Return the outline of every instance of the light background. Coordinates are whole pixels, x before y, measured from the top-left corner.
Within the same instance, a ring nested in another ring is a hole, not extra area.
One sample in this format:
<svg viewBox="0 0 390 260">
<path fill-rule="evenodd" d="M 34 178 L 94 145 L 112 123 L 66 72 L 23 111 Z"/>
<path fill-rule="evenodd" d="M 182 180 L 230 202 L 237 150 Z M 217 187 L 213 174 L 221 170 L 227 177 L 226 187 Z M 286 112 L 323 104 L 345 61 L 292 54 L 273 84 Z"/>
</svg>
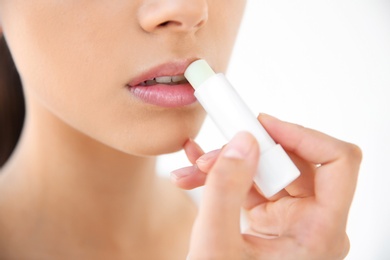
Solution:
<svg viewBox="0 0 390 260">
<path fill-rule="evenodd" d="M 358 144 L 363 149 L 364 157 L 354 202 L 351 209 L 348 228 L 351 242 L 351 250 L 347 259 L 390 259 L 390 171 L 388 166 L 390 157 L 390 0 L 334 0 L 324 1 L 302 0 L 298 1 L 288 0 L 249 0 L 246 13 L 227 76 L 251 108 L 254 113 L 263 112 L 324 132 L 341 139 Z M 207 119 L 197 139 L 206 151 L 218 148 L 225 142 L 211 121 Z M 163 156 L 159 159 L 158 170 L 164 175 L 177 168 L 189 165 L 183 153 L 179 153 Z"/>
</svg>

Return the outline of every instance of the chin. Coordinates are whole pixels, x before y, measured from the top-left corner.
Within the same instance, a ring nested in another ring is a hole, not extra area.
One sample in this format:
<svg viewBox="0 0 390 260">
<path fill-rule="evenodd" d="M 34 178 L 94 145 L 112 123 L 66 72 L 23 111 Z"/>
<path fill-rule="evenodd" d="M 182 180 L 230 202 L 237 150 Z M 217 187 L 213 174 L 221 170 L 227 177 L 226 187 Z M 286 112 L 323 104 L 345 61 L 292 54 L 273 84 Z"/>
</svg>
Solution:
<svg viewBox="0 0 390 260">
<path fill-rule="evenodd" d="M 105 130 L 104 135 L 99 137 L 105 140 L 108 145 L 127 154 L 135 156 L 156 156 L 164 154 L 173 153 L 182 150 L 184 145 L 190 137 L 194 139 L 199 132 L 205 118 L 205 111 L 199 106 L 195 106 L 190 109 L 152 111 L 144 110 L 138 113 L 138 118 L 128 121 L 124 124 L 117 124 L 121 127 L 113 129 L 111 126 L 111 131 Z M 126 120 L 121 119 L 120 123 Z"/>
<path fill-rule="evenodd" d="M 193 139 L 197 136 L 204 121 L 205 115 L 203 109 L 202 109 L 192 113 L 181 113 L 171 117 L 167 116 L 167 117 L 162 116 L 154 122 L 153 126 L 149 125 L 148 129 L 153 129 L 156 130 L 147 135 L 139 133 L 138 137 L 142 137 L 139 139 L 138 148 L 139 154 L 147 156 L 154 156 L 172 153 L 182 150 L 184 145 L 190 138 Z"/>
<path fill-rule="evenodd" d="M 133 149 L 136 147 L 132 146 L 131 148 L 127 149 L 127 153 L 132 155 L 145 157 L 150 156 L 156 156 L 173 153 L 182 150 L 184 145 L 189 138 L 195 138 L 196 135 L 184 135 L 179 137 L 178 136 L 174 137 L 174 136 L 158 140 L 151 138 L 143 143 L 137 145 L 139 149 Z"/>
</svg>

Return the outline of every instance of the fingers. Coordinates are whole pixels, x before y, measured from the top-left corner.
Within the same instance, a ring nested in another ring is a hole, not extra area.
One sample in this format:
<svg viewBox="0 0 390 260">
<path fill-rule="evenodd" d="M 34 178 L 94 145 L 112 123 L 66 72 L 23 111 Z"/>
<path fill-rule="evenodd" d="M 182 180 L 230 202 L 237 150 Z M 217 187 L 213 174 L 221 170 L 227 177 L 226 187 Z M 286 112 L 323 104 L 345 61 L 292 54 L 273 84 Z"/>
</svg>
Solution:
<svg viewBox="0 0 390 260">
<path fill-rule="evenodd" d="M 259 120 L 276 142 L 281 144 L 286 150 L 296 154 L 302 158 L 314 164 L 325 164 L 333 161 L 344 155 L 346 143 L 329 136 L 320 132 L 297 125 L 281 121 L 271 116 L 263 114 L 259 116 Z"/>
<path fill-rule="evenodd" d="M 213 165 L 217 159 L 220 152 L 220 149 L 209 152 L 205 154 L 201 148 L 192 140 L 188 140 L 184 146 L 184 149 L 188 158 L 194 165 L 189 167 L 182 168 L 171 172 L 171 179 L 174 184 L 179 187 L 187 190 L 196 188 L 204 185 L 207 175 Z"/>
<path fill-rule="evenodd" d="M 249 211 L 250 210 L 254 207 L 258 205 L 263 203 L 268 202 L 268 199 L 261 195 L 255 185 L 252 185 L 251 189 L 250 190 L 244 203 L 243 204 L 243 208 Z"/>
<path fill-rule="evenodd" d="M 314 165 L 321 165 L 316 170 L 314 183 L 315 189 L 315 194 L 318 201 L 324 205 L 332 207 L 336 209 L 347 211 L 351 203 L 356 185 L 358 171 L 361 160 L 361 151 L 357 146 L 338 140 L 322 133 L 293 124 L 284 122 L 267 115 L 260 115 L 259 120 L 276 142 L 281 144 L 287 151 L 294 153 L 306 161 Z"/>
<path fill-rule="evenodd" d="M 259 155 L 259 148 L 256 140 L 249 133 L 241 132 L 236 135 L 224 148 L 221 152 L 218 158 L 208 175 L 200 207 L 198 216 L 195 223 L 193 233 L 193 244 L 191 244 L 192 249 L 199 248 L 207 248 L 205 246 L 212 244 L 225 250 L 229 248 L 229 243 L 236 243 L 241 239 L 240 230 L 240 209 L 252 185 L 252 179 L 256 171 Z"/>
<path fill-rule="evenodd" d="M 293 182 L 285 188 L 289 195 L 295 197 L 302 198 L 306 197 L 313 196 L 315 192 L 314 189 L 314 181 L 315 174 L 317 167 L 313 164 L 306 161 L 294 154 L 289 153 L 290 158 L 291 158 L 300 171 L 300 176 Z"/>
<path fill-rule="evenodd" d="M 201 171 L 205 172 L 209 172 L 216 161 L 221 151 L 221 149 L 217 149 L 209 152 L 203 155 L 196 160 L 196 164 Z"/>
<path fill-rule="evenodd" d="M 207 175 L 206 173 L 201 171 L 197 166 L 198 165 L 192 165 L 194 166 L 185 167 L 171 172 L 171 181 L 177 186 L 183 189 L 190 190 L 204 185 Z"/>
<path fill-rule="evenodd" d="M 196 160 L 204 154 L 203 150 L 201 148 L 193 139 L 189 139 L 184 145 L 184 150 L 189 160 L 192 164 L 195 164 Z"/>
<path fill-rule="evenodd" d="M 177 186 L 183 189 L 187 189 L 187 190 L 195 188 L 203 185 L 206 178 L 206 174 L 200 171 L 196 165 L 191 166 L 183 168 L 171 172 L 171 181 Z M 194 164 L 197 159 L 204 154 L 203 150 L 200 147 L 194 140 L 190 139 L 184 144 L 184 150 L 190 162 Z"/>
</svg>

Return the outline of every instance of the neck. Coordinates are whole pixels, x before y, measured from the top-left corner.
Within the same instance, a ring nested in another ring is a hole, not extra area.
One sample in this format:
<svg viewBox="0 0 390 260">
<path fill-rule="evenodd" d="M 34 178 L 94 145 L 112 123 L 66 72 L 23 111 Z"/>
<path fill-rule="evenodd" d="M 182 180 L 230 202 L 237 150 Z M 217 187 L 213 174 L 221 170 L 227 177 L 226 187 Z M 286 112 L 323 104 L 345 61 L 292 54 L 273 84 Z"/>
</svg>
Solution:
<svg viewBox="0 0 390 260">
<path fill-rule="evenodd" d="M 155 176 L 155 158 L 137 157 L 120 152 L 98 142 L 70 127 L 48 111 L 41 107 L 36 106 L 26 118 L 23 135 L 16 151 L 3 171 L 2 183 L 7 182 L 9 188 L 4 192 L 24 191 L 16 196 L 12 205 L 19 205 L 31 209 L 30 219 L 35 218 L 33 223 L 40 223 L 39 232 L 48 233 L 60 226 L 66 235 L 68 230 L 73 230 L 79 238 L 85 236 L 96 239 L 109 237 L 116 241 L 128 241 L 129 234 L 136 236 L 147 233 L 151 230 L 157 230 L 162 218 L 161 202 L 167 199 L 166 192 L 166 185 Z M 37 226 L 33 225 L 25 228 L 35 233 Z M 96 245 L 102 242 L 96 240 Z"/>
</svg>

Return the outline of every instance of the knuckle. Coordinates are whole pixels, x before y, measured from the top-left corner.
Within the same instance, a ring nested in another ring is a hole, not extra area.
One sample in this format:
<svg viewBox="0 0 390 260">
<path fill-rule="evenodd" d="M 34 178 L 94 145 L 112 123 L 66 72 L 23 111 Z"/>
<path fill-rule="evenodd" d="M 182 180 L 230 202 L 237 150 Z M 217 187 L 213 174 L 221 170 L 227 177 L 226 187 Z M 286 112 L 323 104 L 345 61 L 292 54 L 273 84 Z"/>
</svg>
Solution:
<svg viewBox="0 0 390 260">
<path fill-rule="evenodd" d="M 340 258 L 344 259 L 348 254 L 350 250 L 350 242 L 349 238 L 347 234 L 345 234 L 344 244 L 343 245 L 340 250 L 339 254 Z"/>
<path fill-rule="evenodd" d="M 350 143 L 344 143 L 344 147 L 343 152 L 347 159 L 356 163 L 359 164 L 361 163 L 363 157 L 363 153 L 360 147 L 354 144 Z"/>
<path fill-rule="evenodd" d="M 350 154 L 352 154 L 356 161 L 361 162 L 363 158 L 363 154 L 362 149 L 358 146 L 354 144 L 349 145 L 351 146 L 350 150 L 351 150 Z"/>
</svg>

